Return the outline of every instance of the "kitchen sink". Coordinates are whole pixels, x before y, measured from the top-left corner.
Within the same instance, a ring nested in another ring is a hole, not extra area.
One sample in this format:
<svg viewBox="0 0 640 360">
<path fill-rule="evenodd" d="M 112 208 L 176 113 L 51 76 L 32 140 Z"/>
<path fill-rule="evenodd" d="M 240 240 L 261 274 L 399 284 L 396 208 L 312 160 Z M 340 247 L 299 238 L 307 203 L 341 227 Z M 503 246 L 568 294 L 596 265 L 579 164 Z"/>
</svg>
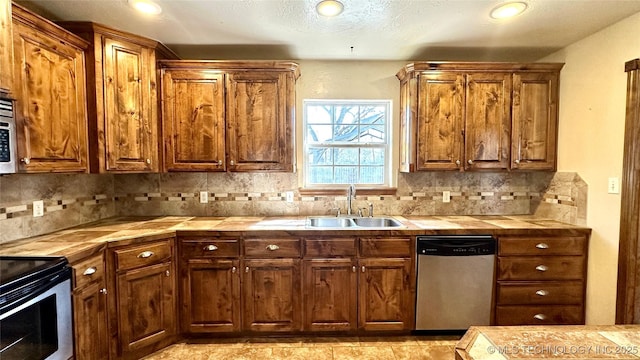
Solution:
<svg viewBox="0 0 640 360">
<path fill-rule="evenodd" d="M 398 221 L 392 218 L 386 217 L 340 217 L 318 216 L 309 216 L 306 225 L 309 228 L 326 228 L 339 229 L 344 228 L 357 229 L 361 229 L 368 228 L 366 229 L 395 228 L 404 226 Z"/>
</svg>

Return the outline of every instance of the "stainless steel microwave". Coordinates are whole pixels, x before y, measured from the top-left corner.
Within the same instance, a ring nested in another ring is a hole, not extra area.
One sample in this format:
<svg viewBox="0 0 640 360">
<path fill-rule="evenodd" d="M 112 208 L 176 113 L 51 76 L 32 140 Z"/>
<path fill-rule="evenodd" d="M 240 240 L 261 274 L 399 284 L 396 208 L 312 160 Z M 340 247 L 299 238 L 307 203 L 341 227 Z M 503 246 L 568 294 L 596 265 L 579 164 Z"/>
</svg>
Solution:
<svg viewBox="0 0 640 360">
<path fill-rule="evenodd" d="M 6 174 L 15 173 L 17 169 L 16 150 L 16 132 L 13 105 L 13 100 L 6 98 L 0 98 L 0 174 Z"/>
</svg>

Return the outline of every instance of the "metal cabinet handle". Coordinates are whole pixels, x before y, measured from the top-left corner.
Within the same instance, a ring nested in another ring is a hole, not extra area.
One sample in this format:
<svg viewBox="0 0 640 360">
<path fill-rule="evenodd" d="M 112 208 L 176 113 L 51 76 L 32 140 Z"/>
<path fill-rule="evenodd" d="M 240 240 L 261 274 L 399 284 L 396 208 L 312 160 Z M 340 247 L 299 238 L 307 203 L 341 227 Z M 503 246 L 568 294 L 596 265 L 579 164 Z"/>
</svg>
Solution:
<svg viewBox="0 0 640 360">
<path fill-rule="evenodd" d="M 232 166 L 236 165 L 235 164 L 235 161 L 234 160 L 230 160 L 229 164 Z"/>
<path fill-rule="evenodd" d="M 218 160 L 217 162 L 217 166 L 222 166 L 223 164 L 223 160 Z"/>
<path fill-rule="evenodd" d="M 541 272 L 544 272 L 548 270 L 548 267 L 544 265 L 537 265 L 535 269 Z"/>
<path fill-rule="evenodd" d="M 107 295 L 107 289 L 105 288 L 103 288 L 99 290 L 99 293 L 106 295 Z"/>
<path fill-rule="evenodd" d="M 218 250 L 218 247 L 216 245 L 210 244 L 211 245 L 204 246 L 203 249 L 205 251 L 214 251 Z"/>
<path fill-rule="evenodd" d="M 547 316 L 544 314 L 537 314 L 532 317 L 537 320 L 543 321 L 547 319 Z"/>
<path fill-rule="evenodd" d="M 466 162 L 468 162 L 468 164 L 472 165 L 473 164 L 473 160 L 470 159 Z"/>
<path fill-rule="evenodd" d="M 167 270 L 165 272 L 166 277 L 169 277 L 170 276 L 170 272 L 171 271 Z"/>
<path fill-rule="evenodd" d="M 366 271 L 365 266 L 362 266 L 361 269 L 362 273 L 364 273 Z"/>
<path fill-rule="evenodd" d="M 266 249 L 270 251 L 275 251 L 279 249 L 280 248 L 279 246 L 274 244 L 271 244 L 266 246 Z"/>
<path fill-rule="evenodd" d="M 456 160 L 455 163 L 455 164 L 459 166 L 461 163 L 461 161 L 460 160 Z"/>
<path fill-rule="evenodd" d="M 137 255 L 138 258 L 148 258 L 154 255 L 155 254 L 151 251 L 144 251 Z"/>
<path fill-rule="evenodd" d="M 97 268 L 95 267 L 88 267 L 83 273 L 83 275 L 88 276 L 93 275 L 97 270 Z"/>
<path fill-rule="evenodd" d="M 537 290 L 535 293 L 536 295 L 541 296 L 546 296 L 550 293 L 548 291 L 544 290 L 540 289 L 542 290 Z"/>
<path fill-rule="evenodd" d="M 232 268 L 232 273 L 236 273 L 237 269 L 234 265 Z"/>
<path fill-rule="evenodd" d="M 520 160 L 518 159 L 517 158 L 514 162 L 517 164 L 520 164 Z"/>
<path fill-rule="evenodd" d="M 26 157 L 25 158 L 21 158 L 20 161 L 27 165 L 30 164 L 30 158 Z"/>
<path fill-rule="evenodd" d="M 540 243 L 536 245 L 536 248 L 541 249 L 548 249 L 549 247 L 549 245 L 545 243 Z"/>
<path fill-rule="evenodd" d="M 151 159 L 146 159 L 146 163 L 149 164 L 151 164 Z"/>
<path fill-rule="evenodd" d="M 249 273 L 249 267 L 245 267 L 245 273 Z"/>
<path fill-rule="evenodd" d="M 354 272 L 355 274 L 356 270 L 356 266 L 353 266 L 352 268 L 352 272 Z"/>
</svg>

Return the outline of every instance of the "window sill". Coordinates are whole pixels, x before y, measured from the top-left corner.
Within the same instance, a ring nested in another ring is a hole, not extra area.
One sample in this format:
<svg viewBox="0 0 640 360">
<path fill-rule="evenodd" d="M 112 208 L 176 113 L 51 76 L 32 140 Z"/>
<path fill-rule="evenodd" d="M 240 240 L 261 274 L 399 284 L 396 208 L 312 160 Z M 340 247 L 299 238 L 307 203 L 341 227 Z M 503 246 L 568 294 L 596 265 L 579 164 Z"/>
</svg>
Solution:
<svg viewBox="0 0 640 360">
<path fill-rule="evenodd" d="M 338 196 L 342 195 L 346 196 L 347 189 L 345 185 L 344 188 L 300 188 L 298 191 L 300 195 L 305 196 Z M 376 188 L 374 187 L 360 187 L 356 186 L 356 195 L 395 195 L 397 191 L 397 188 L 383 187 Z"/>
</svg>

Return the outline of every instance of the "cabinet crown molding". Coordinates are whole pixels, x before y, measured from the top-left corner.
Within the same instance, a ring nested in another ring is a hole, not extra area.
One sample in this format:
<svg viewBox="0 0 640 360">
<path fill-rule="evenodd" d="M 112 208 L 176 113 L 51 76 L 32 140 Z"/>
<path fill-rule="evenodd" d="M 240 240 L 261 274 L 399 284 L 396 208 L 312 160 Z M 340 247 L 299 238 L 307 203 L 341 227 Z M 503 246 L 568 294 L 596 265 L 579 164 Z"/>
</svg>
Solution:
<svg viewBox="0 0 640 360">
<path fill-rule="evenodd" d="M 523 72 L 532 71 L 530 72 L 542 71 L 560 71 L 565 63 L 528 63 L 506 62 L 459 62 L 437 61 L 423 61 L 406 64 L 395 76 L 401 80 L 414 75 L 416 72 L 431 71 L 458 71 L 471 72 L 475 71 L 490 72 L 494 71 L 499 72 L 509 72 L 514 71 Z"/>
</svg>

